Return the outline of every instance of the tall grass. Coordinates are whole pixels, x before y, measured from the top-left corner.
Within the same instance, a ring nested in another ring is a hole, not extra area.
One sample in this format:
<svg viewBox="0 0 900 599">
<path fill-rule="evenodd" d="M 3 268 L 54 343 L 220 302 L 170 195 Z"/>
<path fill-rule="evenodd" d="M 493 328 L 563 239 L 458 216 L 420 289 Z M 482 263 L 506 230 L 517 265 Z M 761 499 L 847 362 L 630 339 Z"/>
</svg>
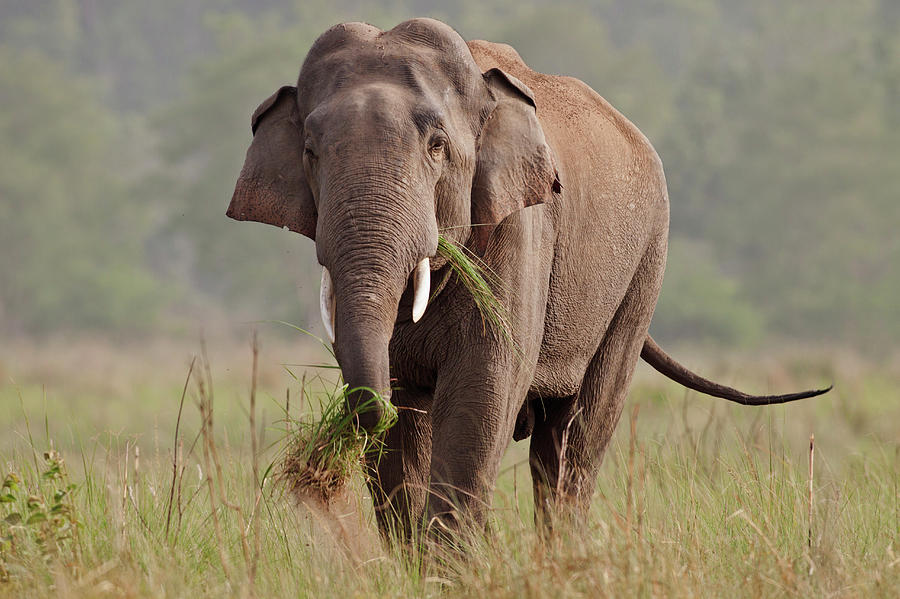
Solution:
<svg viewBox="0 0 900 599">
<path fill-rule="evenodd" d="M 688 398 L 672 388 L 637 385 L 632 396 L 632 426 L 620 426 L 602 468 L 590 520 L 576 529 L 561 527 L 548 537 L 533 529 L 526 445 L 513 445 L 502 469 L 486 533 L 458 556 L 438 562 L 396 546 L 380 544 L 377 535 L 339 536 L 317 515 L 298 505 L 274 475 L 300 420 L 320 423 L 336 391 L 300 378 L 292 387 L 293 409 L 252 384 L 241 392 L 219 383 L 213 399 L 210 366 L 200 362 L 193 376 L 203 375 L 201 388 L 195 380 L 186 392 L 180 436 L 158 452 L 134 450 L 153 446 L 151 432 L 118 445 L 99 438 L 51 454 L 54 413 L 42 432 L 22 435 L 0 458 L 1 475 L 17 482 L 5 488 L 14 500 L 0 504 L 3 570 L 1 597 L 250 597 L 481 597 L 784 597 L 896 597 L 900 582 L 900 437 L 871 434 L 887 416 L 893 417 L 892 390 L 759 412 Z M 39 516 L 32 522 L 8 516 L 41 504 L 49 515 L 58 502 L 69 507 L 56 509 L 77 532 L 70 535 L 61 525 L 52 541 Z M 832 434 L 846 398 L 857 419 L 839 448 Z M 359 500 L 369 534 L 373 530 L 371 505 L 356 475 L 345 489 Z M 808 440 L 811 423 L 817 423 L 814 489 L 810 519 Z M 266 419 L 251 397 L 255 393 L 266 407 L 282 405 L 278 417 Z M 181 391 L 180 387 L 161 405 L 176 413 Z M 233 429 L 242 420 L 243 436 Z"/>
</svg>

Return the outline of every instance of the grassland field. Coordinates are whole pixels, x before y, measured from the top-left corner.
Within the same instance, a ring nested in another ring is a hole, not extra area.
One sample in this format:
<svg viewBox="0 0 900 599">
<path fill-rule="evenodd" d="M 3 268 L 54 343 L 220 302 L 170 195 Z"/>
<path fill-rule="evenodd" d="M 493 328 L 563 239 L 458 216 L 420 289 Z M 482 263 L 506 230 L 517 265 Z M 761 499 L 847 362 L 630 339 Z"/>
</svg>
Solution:
<svg viewBox="0 0 900 599">
<path fill-rule="evenodd" d="M 206 339 L 214 399 L 213 447 L 202 441 L 197 379 L 189 384 L 180 425 L 179 401 L 198 342 L 160 341 L 114 345 L 104 340 L 58 340 L 39 343 L 16 342 L 0 349 L 0 477 L 0 597 L 737 597 L 899 597 L 900 581 L 900 360 L 869 361 L 853 353 L 794 348 L 767 354 L 679 353 L 686 363 L 709 376 L 754 392 L 789 391 L 835 383 L 835 390 L 824 397 L 784 406 L 747 408 L 688 392 L 647 368 L 640 367 L 601 471 L 589 525 L 572 530 L 561 527 L 548 537 L 535 532 L 526 442 L 512 443 L 506 455 L 486 532 L 458 555 L 440 559 L 381 543 L 373 529 L 371 504 L 359 479 L 336 519 L 297 505 L 273 476 L 288 435 L 285 407 L 289 393 L 291 419 L 315 407 L 317 394 L 336 378 L 336 370 L 310 366 L 333 363 L 328 353 L 305 340 L 295 341 L 261 335 L 255 416 L 260 485 L 255 484 L 249 402 L 252 358 L 248 341 L 224 337 Z M 814 475 L 809 493 L 809 435 L 815 434 Z"/>
</svg>

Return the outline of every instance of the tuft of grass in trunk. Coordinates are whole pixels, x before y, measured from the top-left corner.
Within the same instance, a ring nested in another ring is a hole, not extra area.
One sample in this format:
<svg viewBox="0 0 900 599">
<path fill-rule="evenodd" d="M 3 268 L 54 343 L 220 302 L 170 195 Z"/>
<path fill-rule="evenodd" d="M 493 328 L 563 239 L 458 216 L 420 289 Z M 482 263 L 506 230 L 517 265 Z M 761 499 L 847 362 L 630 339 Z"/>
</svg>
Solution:
<svg viewBox="0 0 900 599">
<path fill-rule="evenodd" d="M 281 466 L 280 477 L 293 494 L 313 498 L 327 505 L 344 490 L 354 471 L 367 455 L 380 453 L 383 448 L 383 437 L 387 430 L 397 422 L 397 412 L 393 405 L 369 389 L 349 389 L 347 384 L 342 384 L 335 391 L 320 397 L 321 418 L 292 422 L 293 434 Z M 381 405 L 384 415 L 373 431 L 369 432 L 357 427 L 355 414 L 347 410 L 347 395 L 360 390 L 368 391 L 373 394 L 357 408 L 357 413 L 364 413 Z"/>
<path fill-rule="evenodd" d="M 481 259 L 463 247 L 457 245 L 440 235 L 438 241 L 438 255 L 445 258 L 456 276 L 471 295 L 482 318 L 482 323 L 491 323 L 506 341 L 512 342 L 511 328 L 508 313 L 505 307 L 499 300 L 493 290 L 495 288 L 502 289 L 503 283 Z"/>
</svg>

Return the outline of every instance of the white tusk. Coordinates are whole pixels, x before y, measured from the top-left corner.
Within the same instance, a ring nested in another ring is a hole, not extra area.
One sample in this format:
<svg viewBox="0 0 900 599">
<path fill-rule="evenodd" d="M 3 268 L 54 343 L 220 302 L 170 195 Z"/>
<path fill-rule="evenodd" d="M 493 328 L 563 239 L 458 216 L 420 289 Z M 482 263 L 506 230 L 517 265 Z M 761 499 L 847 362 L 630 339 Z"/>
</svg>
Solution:
<svg viewBox="0 0 900 599">
<path fill-rule="evenodd" d="M 327 268 L 323 267 L 320 295 L 320 303 L 321 317 L 327 334 L 332 344 L 335 340 L 334 321 L 335 296 L 331 278 Z"/>
<path fill-rule="evenodd" d="M 414 289 L 415 293 L 413 302 L 412 313 L 412 318 L 413 322 L 418 322 L 425 312 L 429 298 L 430 290 L 430 259 L 426 257 L 419 262 L 414 272 Z"/>
</svg>

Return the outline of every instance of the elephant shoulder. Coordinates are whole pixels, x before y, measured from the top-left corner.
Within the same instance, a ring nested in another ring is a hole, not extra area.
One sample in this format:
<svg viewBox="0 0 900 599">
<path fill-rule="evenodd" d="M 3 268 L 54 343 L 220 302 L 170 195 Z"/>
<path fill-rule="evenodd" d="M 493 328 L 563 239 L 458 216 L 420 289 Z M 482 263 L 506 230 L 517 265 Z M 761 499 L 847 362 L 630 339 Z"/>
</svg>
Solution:
<svg viewBox="0 0 900 599">
<path fill-rule="evenodd" d="M 598 118 L 613 125 L 623 134 L 629 137 L 635 132 L 640 135 L 639 131 L 601 96 L 581 80 L 571 77 L 544 74 L 533 70 L 527 65 L 515 49 L 511 45 L 480 40 L 474 40 L 467 43 L 476 63 L 483 72 L 493 68 L 499 68 L 521 80 L 533 91 L 537 102 L 539 119 L 544 121 L 547 116 L 552 120 L 563 120 L 569 123 L 583 119 L 594 120 Z"/>
<path fill-rule="evenodd" d="M 558 95 L 567 97 L 567 102 L 563 103 L 569 113 L 577 113 L 582 126 L 594 128 L 598 122 L 607 123 L 607 135 L 616 138 L 616 144 L 626 148 L 632 161 L 632 168 L 638 168 L 648 175 L 664 179 L 661 160 L 652 144 L 642 131 L 595 90 L 579 79 L 567 76 L 554 76 Z"/>
<path fill-rule="evenodd" d="M 618 167 L 626 172 L 640 173 L 642 180 L 665 193 L 665 181 L 661 160 L 649 140 L 633 123 L 590 86 L 575 77 L 544 74 L 531 69 L 511 45 L 474 39 L 467 43 L 476 63 L 483 72 L 493 68 L 500 68 L 524 82 L 533 92 L 537 106 L 537 115 L 548 136 L 548 141 L 555 151 L 565 153 L 571 151 L 582 156 L 602 152 L 596 159 L 602 162 L 620 162 Z M 592 149 L 582 146 L 585 140 L 591 140 Z"/>
<path fill-rule="evenodd" d="M 556 81 L 559 77 L 543 74 L 530 68 L 512 46 L 502 43 L 497 43 L 480 40 L 475 40 L 467 42 L 478 67 L 484 72 L 494 68 L 498 68 L 515 77 L 525 84 L 533 94 L 538 110 L 538 118 L 543 121 L 542 116 L 543 112 L 557 103 L 557 97 L 561 91 Z"/>
</svg>

